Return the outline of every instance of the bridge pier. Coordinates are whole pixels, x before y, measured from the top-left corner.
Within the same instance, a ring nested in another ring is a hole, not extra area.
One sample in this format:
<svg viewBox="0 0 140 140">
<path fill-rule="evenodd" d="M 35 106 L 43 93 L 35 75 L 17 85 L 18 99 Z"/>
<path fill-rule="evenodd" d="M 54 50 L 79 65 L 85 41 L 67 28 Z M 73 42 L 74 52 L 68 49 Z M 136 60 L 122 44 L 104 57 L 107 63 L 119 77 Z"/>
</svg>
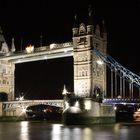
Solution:
<svg viewBox="0 0 140 140">
<path fill-rule="evenodd" d="M 63 122 L 66 124 L 94 124 L 111 123 L 115 123 L 116 121 L 116 117 L 114 107 L 110 105 L 105 105 L 105 104 L 93 101 L 91 98 L 82 98 L 76 99 L 78 98 L 72 98 L 68 101 L 66 101 L 69 105 L 70 106 L 66 108 L 63 113 Z"/>
<path fill-rule="evenodd" d="M 2 102 L 0 102 L 0 116 L 2 116 L 2 111 L 3 113 L 2 108 Z"/>
</svg>

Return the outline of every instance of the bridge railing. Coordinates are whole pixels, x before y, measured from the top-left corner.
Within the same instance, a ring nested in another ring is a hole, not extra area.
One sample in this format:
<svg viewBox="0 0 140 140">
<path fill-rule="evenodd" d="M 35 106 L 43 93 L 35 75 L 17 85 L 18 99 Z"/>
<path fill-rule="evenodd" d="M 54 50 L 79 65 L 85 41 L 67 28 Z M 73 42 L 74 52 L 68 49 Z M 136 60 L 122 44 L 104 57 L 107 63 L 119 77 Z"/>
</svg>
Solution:
<svg viewBox="0 0 140 140">
<path fill-rule="evenodd" d="M 105 104 L 128 104 L 126 103 L 135 104 L 140 104 L 140 99 L 126 98 L 106 98 L 105 100 L 104 98 L 102 102 Z"/>
<path fill-rule="evenodd" d="M 54 49 L 66 48 L 67 47 L 73 46 L 73 43 L 71 42 L 64 42 L 66 43 L 61 43 L 57 44 L 59 43 L 54 43 L 47 46 L 35 47 L 33 51 L 33 52 L 37 52 L 36 53 L 38 52 L 47 51 Z M 16 51 L 15 52 L 1 53 L 0 56 L 1 58 L 5 57 L 12 56 L 20 55 L 27 54 L 26 47 L 24 50 Z"/>
<path fill-rule="evenodd" d="M 62 107 L 63 109 L 63 100 L 27 100 L 23 101 L 12 101 L 4 102 L 2 103 L 2 107 L 3 111 L 13 111 L 17 109 L 18 108 L 22 108 L 20 109 L 27 108 L 29 106 L 43 104 L 53 106 Z"/>
</svg>

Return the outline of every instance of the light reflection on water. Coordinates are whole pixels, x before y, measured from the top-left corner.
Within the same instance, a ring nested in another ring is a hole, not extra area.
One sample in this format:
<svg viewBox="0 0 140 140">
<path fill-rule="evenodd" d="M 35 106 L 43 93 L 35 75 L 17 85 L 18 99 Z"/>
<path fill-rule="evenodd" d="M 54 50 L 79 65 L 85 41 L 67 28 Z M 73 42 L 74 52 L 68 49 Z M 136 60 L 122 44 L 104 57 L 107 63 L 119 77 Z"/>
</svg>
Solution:
<svg viewBox="0 0 140 140">
<path fill-rule="evenodd" d="M 20 123 L 20 131 L 21 129 L 20 135 L 20 139 L 23 140 L 28 140 L 29 138 L 29 122 L 25 121 L 24 121 Z"/>
<path fill-rule="evenodd" d="M 52 140 L 61 140 L 61 126 L 63 125 L 58 124 L 54 124 L 52 128 L 52 132 L 51 137 L 52 135 Z"/>
<path fill-rule="evenodd" d="M 140 124 L 121 124 L 103 125 L 92 125 L 88 126 L 80 125 L 79 126 L 73 125 L 65 126 L 67 125 L 57 124 L 50 124 L 45 121 L 43 122 L 30 122 L 25 121 L 21 122 L 1 122 L 0 125 L 0 140 L 125 140 L 140 139 L 140 132 L 139 134 L 140 128 Z"/>
</svg>

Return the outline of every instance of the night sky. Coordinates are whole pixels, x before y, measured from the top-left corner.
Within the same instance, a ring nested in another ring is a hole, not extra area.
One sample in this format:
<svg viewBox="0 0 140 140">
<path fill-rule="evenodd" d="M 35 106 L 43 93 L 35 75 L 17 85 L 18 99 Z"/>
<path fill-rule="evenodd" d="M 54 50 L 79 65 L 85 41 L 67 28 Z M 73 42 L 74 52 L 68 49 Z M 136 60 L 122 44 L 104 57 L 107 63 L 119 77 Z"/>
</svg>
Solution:
<svg viewBox="0 0 140 140">
<path fill-rule="evenodd" d="M 100 24 L 103 19 L 105 20 L 107 30 L 108 34 L 108 53 L 120 63 L 127 68 L 136 74 L 140 75 L 139 59 L 140 35 L 140 4 L 139 0 L 129 0 L 129 2 L 126 0 L 122 2 L 122 0 L 109 0 L 105 1 L 97 0 L 90 1 L 86 0 L 86 1 L 82 0 L 60 1 L 51 0 L 51 1 L 46 0 L 30 1 L 24 0 L 12 1 L 12 0 L 1 3 L 0 8 L 0 26 L 2 27 L 3 33 L 7 42 L 10 47 L 11 43 L 11 38 L 14 37 L 15 39 L 15 45 L 17 50 L 23 49 L 30 44 L 34 45 L 35 47 L 39 47 L 40 43 L 40 35 L 44 36 L 42 40 L 43 45 L 48 45 L 51 43 L 59 43 L 63 42 L 72 41 L 72 29 L 74 21 L 74 15 L 77 14 L 78 19 L 79 23 L 82 22 L 86 22 L 88 15 L 88 5 L 91 4 L 93 9 L 93 21 Z M 52 60 L 32 62 L 32 63 L 17 64 L 15 73 L 16 95 L 17 96 L 22 93 L 25 94 L 25 98 L 30 99 L 47 99 L 62 98 L 61 92 L 63 88 L 64 83 L 69 91 L 73 91 L 73 58 L 71 57 L 69 58 Z M 22 39 L 22 45 L 20 44 Z"/>
</svg>

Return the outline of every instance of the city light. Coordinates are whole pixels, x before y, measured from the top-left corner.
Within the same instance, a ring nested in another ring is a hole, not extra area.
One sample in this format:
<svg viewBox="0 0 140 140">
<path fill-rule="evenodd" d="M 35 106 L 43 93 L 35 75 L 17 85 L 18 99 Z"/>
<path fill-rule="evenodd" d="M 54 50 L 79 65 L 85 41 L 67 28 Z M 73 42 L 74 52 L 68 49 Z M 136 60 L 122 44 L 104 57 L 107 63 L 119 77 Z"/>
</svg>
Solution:
<svg viewBox="0 0 140 140">
<path fill-rule="evenodd" d="M 85 100 L 85 108 L 86 110 L 90 110 L 92 106 L 91 103 L 91 101 L 89 100 Z"/>
<path fill-rule="evenodd" d="M 23 101 L 24 100 L 24 96 L 20 96 L 22 97 L 19 97 L 19 101 Z"/>
<path fill-rule="evenodd" d="M 30 44 L 31 45 L 26 47 L 26 51 L 27 53 L 31 53 L 34 52 L 34 46 L 33 46 Z"/>
<path fill-rule="evenodd" d="M 114 110 L 117 110 L 117 107 L 115 105 Z"/>
<path fill-rule="evenodd" d="M 97 64 L 102 65 L 103 65 L 103 61 L 101 60 L 97 60 Z"/>
</svg>

